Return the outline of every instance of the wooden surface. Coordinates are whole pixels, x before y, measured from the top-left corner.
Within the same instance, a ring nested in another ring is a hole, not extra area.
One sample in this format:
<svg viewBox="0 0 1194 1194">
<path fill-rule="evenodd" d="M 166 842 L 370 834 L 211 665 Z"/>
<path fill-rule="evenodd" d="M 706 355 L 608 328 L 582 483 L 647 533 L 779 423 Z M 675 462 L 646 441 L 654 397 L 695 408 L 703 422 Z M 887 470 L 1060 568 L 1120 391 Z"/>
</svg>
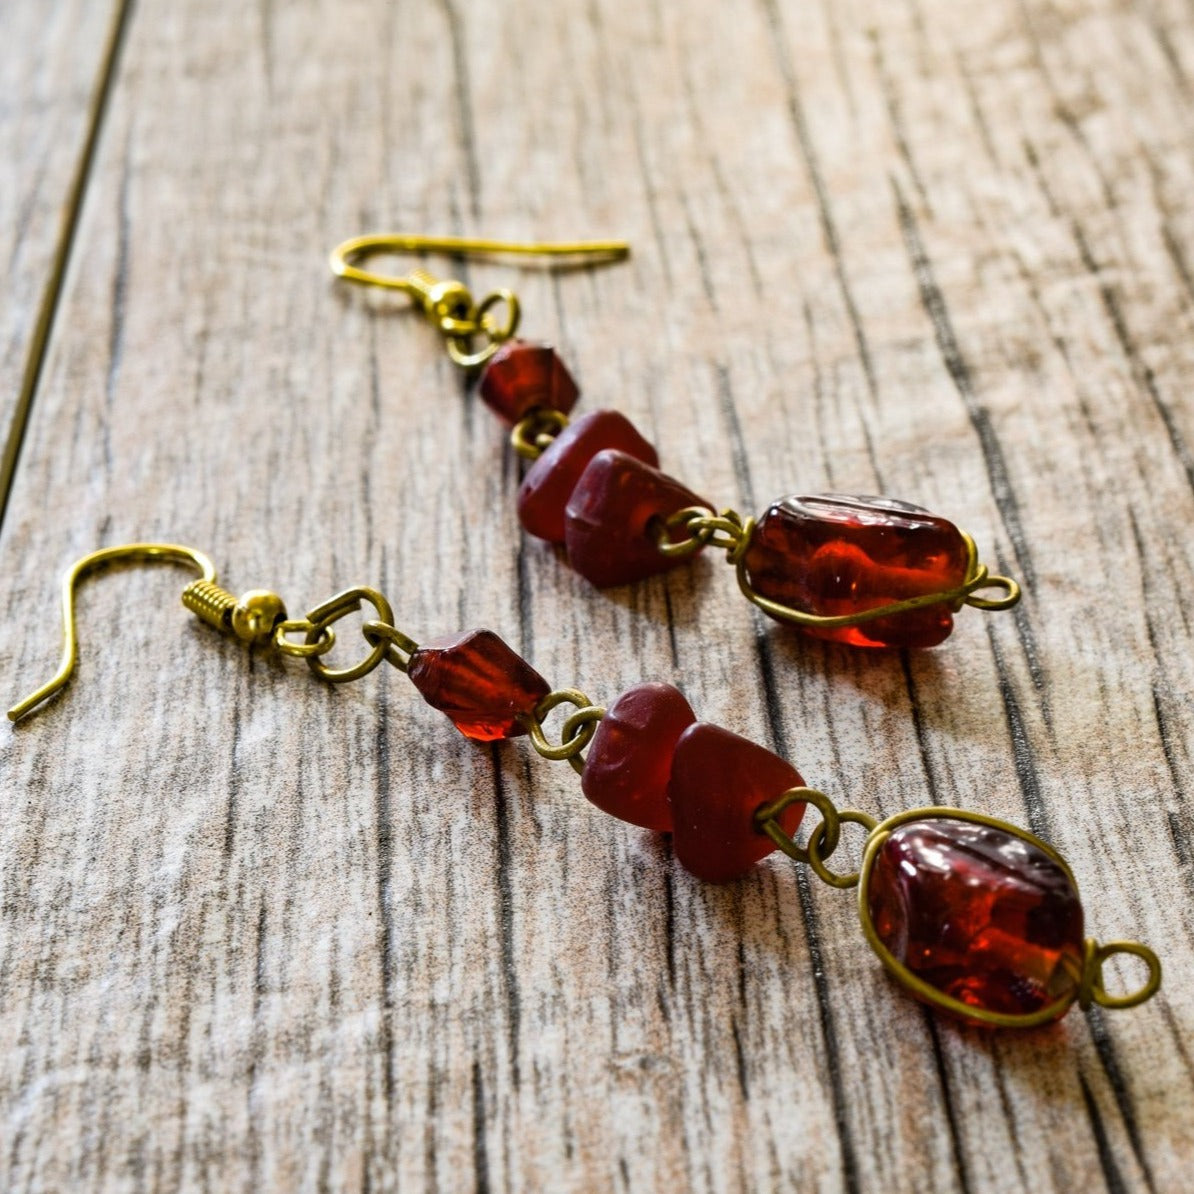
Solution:
<svg viewBox="0 0 1194 1194">
<path fill-rule="evenodd" d="M 14 297 L 0 306 L 0 419 L 6 441 L 13 420 L 23 421 L 36 386 L 44 347 L 61 288 L 62 249 L 72 233 L 94 148 L 95 108 L 106 93 L 110 72 L 112 16 L 108 6 L 74 1 L 6 4 L 0 11 L 0 73 L 6 94 L 0 110 L 0 159 L 7 167 L 0 176 L 0 244 L 8 290 Z M 14 454 L 0 443 L 0 510 L 10 485 Z"/>
<path fill-rule="evenodd" d="M 1167 966 L 1163 994 L 1135 1012 L 1079 1014 L 1036 1034 L 989 1036 L 938 1020 L 897 992 L 864 947 L 849 900 L 776 858 L 727 888 L 705 887 L 678 870 L 666 845 L 587 806 L 571 771 L 512 746 L 471 748 L 392 671 L 335 691 L 187 620 L 173 569 L 121 571 L 90 582 L 81 595 L 82 665 L 66 696 L 0 741 L 0 1188 L 7 1190 L 631 1190 L 1186 1191 L 1194 1159 L 1194 856 L 1191 617 L 1194 605 L 1194 10 L 1180 0 L 923 0 L 591 5 L 140 0 L 123 20 L 110 87 L 101 65 L 112 6 L 7 0 L 2 13 L 5 286 L 0 411 L 19 457 L 0 526 L 0 657 L 13 700 L 50 675 L 59 646 L 54 594 L 61 569 L 99 545 L 165 537 L 212 551 L 232 588 L 277 587 L 297 613 L 353 582 L 381 586 L 416 639 L 491 625 L 553 681 L 606 700 L 642 677 L 677 681 L 703 716 L 774 747 L 841 802 L 880 816 L 923 803 L 959 804 L 1029 825 L 1064 851 L 1082 884 L 1092 934 L 1148 941 Z M 380 227 L 521 237 L 628 236 L 630 263 L 576 274 L 469 264 L 470 283 L 519 290 L 526 334 L 557 342 L 593 407 L 618 406 L 660 445 L 665 466 L 717 502 L 752 511 L 786 491 L 889 492 L 954 517 L 1027 592 L 1015 615 L 961 614 L 954 638 L 931 654 L 872 656 L 807 642 L 753 615 L 714 558 L 637 588 L 598 594 L 516 526 L 516 466 L 497 428 L 407 305 L 333 284 L 323 255 L 341 237 Z M 61 251 L 66 268 L 43 358 L 34 330 Z M 22 374 L 35 379 L 27 427 L 12 421 Z"/>
</svg>

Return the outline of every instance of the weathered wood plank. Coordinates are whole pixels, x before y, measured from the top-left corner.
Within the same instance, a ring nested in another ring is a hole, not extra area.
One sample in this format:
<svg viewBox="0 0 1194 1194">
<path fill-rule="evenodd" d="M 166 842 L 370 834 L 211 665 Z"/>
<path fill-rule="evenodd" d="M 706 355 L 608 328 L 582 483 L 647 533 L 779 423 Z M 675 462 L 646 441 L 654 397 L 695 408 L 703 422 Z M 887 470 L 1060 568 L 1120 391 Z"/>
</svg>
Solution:
<svg viewBox="0 0 1194 1194">
<path fill-rule="evenodd" d="M 120 32 L 122 11 L 120 4 L 89 5 L 66 0 L 45 4 L 14 2 L 0 11 L 0 75 L 5 81 L 5 100 L 0 106 L 0 157 L 7 165 L 0 188 L 0 226 L 9 298 L 0 311 L 0 503 L 2 511 L 60 289 L 61 277 L 86 179 Z"/>
<path fill-rule="evenodd" d="M 1028 824 L 1063 849 L 1083 884 L 1093 933 L 1147 939 L 1167 960 L 1167 989 L 1147 1008 L 997 1040 L 941 1022 L 897 995 L 865 952 L 847 898 L 774 861 L 727 889 L 696 884 L 657 841 L 585 806 L 569 769 L 544 766 L 521 747 L 471 750 L 393 674 L 334 691 L 178 622 L 176 576 L 131 572 L 92 583 L 82 597 L 83 664 L 69 695 L 0 743 L 10 815 L 0 842 L 0 1177 L 5 1188 L 251 1188 L 1178 1190 L 1194 1155 L 1191 812 L 1190 520 L 1192 516 L 1190 97 L 1194 19 L 1182 4 L 787 4 L 673 10 L 608 1 L 578 15 L 547 4 L 397 7 L 371 1 L 259 7 L 145 1 L 134 12 L 4 527 L 1 648 L 16 690 L 41 680 L 56 649 L 50 597 L 58 568 L 100 543 L 165 536 L 213 550 L 236 586 L 274 585 L 299 610 L 351 582 L 380 584 L 416 638 L 492 624 L 554 681 L 605 699 L 643 676 L 678 680 L 702 715 L 776 747 L 814 784 L 875 815 L 922 803 L 960 803 Z M 406 305 L 335 287 L 322 256 L 344 234 L 385 226 L 537 237 L 624 233 L 636 247 L 629 265 L 579 274 L 469 265 L 477 288 L 515 282 L 530 334 L 557 342 L 593 405 L 617 405 L 659 443 L 667 467 L 716 501 L 750 511 L 790 489 L 886 490 L 951 514 L 1029 588 L 1016 616 L 966 615 L 941 651 L 877 658 L 804 641 L 751 616 L 714 560 L 626 592 L 595 594 L 543 545 L 520 538 L 511 500 L 517 472 L 497 430 Z"/>
</svg>

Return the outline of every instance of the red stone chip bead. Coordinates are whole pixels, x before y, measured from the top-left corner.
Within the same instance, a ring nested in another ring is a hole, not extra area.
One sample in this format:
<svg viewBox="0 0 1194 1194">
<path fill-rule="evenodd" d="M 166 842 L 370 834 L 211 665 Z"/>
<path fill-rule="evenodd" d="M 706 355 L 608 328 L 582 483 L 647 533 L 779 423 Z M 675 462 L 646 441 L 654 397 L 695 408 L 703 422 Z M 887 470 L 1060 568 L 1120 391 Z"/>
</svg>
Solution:
<svg viewBox="0 0 1194 1194">
<path fill-rule="evenodd" d="M 663 833 L 672 831 L 672 818 L 667 794 L 674 750 L 682 733 L 697 719 L 680 690 L 663 683 L 642 683 L 620 695 L 603 717 L 587 751 L 582 776 L 582 788 L 586 797 L 604 811 L 630 823 Z"/>
<path fill-rule="evenodd" d="M 529 533 L 552 542 L 562 543 L 565 539 L 565 510 L 568 500 L 587 465 L 598 452 L 607 449 L 617 449 L 653 467 L 658 466 L 658 456 L 653 446 L 642 437 L 626 417 L 615 411 L 599 410 L 588 413 L 565 428 L 529 468 L 519 489 L 517 510 L 521 524 Z"/>
<path fill-rule="evenodd" d="M 465 736 L 478 741 L 505 739 L 526 733 L 519 715 L 529 715 L 550 690 L 548 682 L 491 630 L 480 629 L 418 647 L 410 656 L 407 674 L 426 702 L 445 713 Z"/>
<path fill-rule="evenodd" d="M 689 505 L 710 508 L 709 503 L 668 475 L 622 451 L 604 449 L 588 463 L 567 504 L 565 518 L 565 537 L 570 565 L 599 588 L 627 584 L 667 570 L 684 561 L 685 557 L 669 557 L 660 551 L 654 535 L 654 525 Z M 674 537 L 683 538 L 682 529 Z"/>
<path fill-rule="evenodd" d="M 891 499 L 835 495 L 791 496 L 773 503 L 759 521 L 745 555 L 745 566 L 752 587 L 758 594 L 799 611 L 831 616 L 852 614 L 916 596 L 956 589 L 965 582 L 968 559 L 966 543 L 955 525 L 916 506 Z M 861 647 L 929 647 L 941 643 L 952 631 L 953 619 L 949 605 L 939 604 L 842 628 L 828 629 L 801 627 L 815 636 Z"/>
<path fill-rule="evenodd" d="M 798 772 L 786 761 L 760 746 L 717 726 L 697 721 L 681 734 L 674 753 L 668 790 L 673 822 L 673 840 L 676 857 L 685 868 L 702 880 L 719 883 L 738 878 L 776 848 L 771 839 L 757 829 L 753 820 L 756 810 L 791 788 L 805 786 Z M 787 835 L 795 835 L 806 806 L 794 803 L 777 818 Z"/>
<path fill-rule="evenodd" d="M 578 387 L 551 345 L 512 340 L 504 344 L 489 360 L 478 382 L 478 395 L 506 423 L 513 426 L 534 408 L 545 408 L 567 413 L 572 409 L 579 395 Z"/>
<path fill-rule="evenodd" d="M 896 827 L 875 856 L 867 890 L 867 911 L 880 940 L 897 960 L 930 986 L 974 1008 L 996 1013 L 1024 1015 L 1078 993 L 1083 965 L 1083 910 L 1071 879 L 1061 865 L 1032 842 L 1002 829 L 956 819 L 912 821 Z"/>
</svg>

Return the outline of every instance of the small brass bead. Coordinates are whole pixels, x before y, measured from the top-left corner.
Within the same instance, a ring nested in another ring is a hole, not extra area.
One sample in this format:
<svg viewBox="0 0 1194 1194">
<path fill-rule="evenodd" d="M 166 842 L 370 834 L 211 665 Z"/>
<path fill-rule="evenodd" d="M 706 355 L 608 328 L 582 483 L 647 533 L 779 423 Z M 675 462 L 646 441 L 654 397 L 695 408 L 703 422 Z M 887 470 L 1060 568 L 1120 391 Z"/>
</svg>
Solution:
<svg viewBox="0 0 1194 1194">
<path fill-rule="evenodd" d="M 285 605 L 279 596 L 266 590 L 251 590 L 240 597 L 231 613 L 231 626 L 236 636 L 244 642 L 264 642 L 270 638 L 275 626 L 287 617 Z"/>
<path fill-rule="evenodd" d="M 425 309 L 434 322 L 441 324 L 446 320 L 468 320 L 473 310 L 473 304 L 470 291 L 460 281 L 448 280 L 436 284 L 431 288 L 425 300 Z"/>
</svg>

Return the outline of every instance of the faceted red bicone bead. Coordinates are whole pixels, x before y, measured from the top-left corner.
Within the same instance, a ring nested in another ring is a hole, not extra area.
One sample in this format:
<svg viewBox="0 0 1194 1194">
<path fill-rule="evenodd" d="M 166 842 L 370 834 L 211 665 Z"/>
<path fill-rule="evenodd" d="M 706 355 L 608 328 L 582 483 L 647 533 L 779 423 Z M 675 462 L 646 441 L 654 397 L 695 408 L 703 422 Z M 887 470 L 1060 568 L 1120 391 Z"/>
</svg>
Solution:
<svg viewBox="0 0 1194 1194">
<path fill-rule="evenodd" d="M 1075 887 L 1063 868 L 1036 845 L 1005 830 L 951 819 L 912 821 L 896 828 L 875 856 L 868 889 L 868 911 L 878 937 L 894 957 L 929 985 L 973 1007 L 999 1013 L 1028 1014 L 1078 990 L 1083 962 L 1083 912 Z"/>
<path fill-rule="evenodd" d="M 955 589 L 965 581 L 968 557 L 965 541 L 955 525 L 916 506 L 887 498 L 835 495 L 792 496 L 773 503 L 759 521 L 746 552 L 745 565 L 752 587 L 764 597 L 801 611 L 828 616 L 851 614 L 912 597 Z M 951 632 L 953 620 L 949 605 L 940 604 L 843 628 L 831 629 L 803 628 L 815 636 L 860 646 L 895 647 L 930 647 L 942 642 Z"/>
<path fill-rule="evenodd" d="M 553 348 L 549 345 L 513 340 L 506 343 L 490 358 L 478 382 L 478 395 L 507 424 L 514 425 L 534 408 L 547 408 L 566 413 L 572 409 L 579 395 L 577 386 Z"/>
<path fill-rule="evenodd" d="M 408 676 L 427 702 L 447 715 L 465 736 L 480 741 L 510 738 L 526 732 L 518 717 L 529 714 L 550 690 L 548 682 L 491 630 L 480 629 L 418 647 L 409 658 Z"/>
<path fill-rule="evenodd" d="M 641 436 L 630 421 L 618 412 L 599 410 L 588 413 L 565 428 L 530 467 L 520 487 L 518 498 L 518 516 L 523 526 L 529 533 L 550 541 L 562 543 L 565 539 L 565 510 L 568 500 L 587 465 L 598 452 L 607 449 L 617 449 L 654 467 L 658 465 L 658 456 L 653 446 Z"/>
<path fill-rule="evenodd" d="M 697 721 L 682 733 L 675 750 L 668 789 L 673 821 L 673 841 L 677 860 L 696 877 L 712 882 L 726 882 L 742 875 L 776 848 L 770 839 L 753 825 L 754 811 L 791 788 L 804 785 L 800 775 L 789 763 L 762 747 L 717 726 Z M 805 805 L 795 803 L 778 818 L 785 832 L 794 836 L 802 818 Z"/>
<path fill-rule="evenodd" d="M 630 823 L 661 832 L 672 831 L 672 819 L 667 793 L 675 747 L 682 733 L 697 719 L 680 690 L 663 683 L 643 683 L 620 695 L 605 713 L 586 754 L 581 786 L 586 797 L 604 811 Z"/>
<path fill-rule="evenodd" d="M 666 556 L 660 551 L 653 533 L 655 520 L 664 520 L 685 507 L 710 505 L 678 481 L 622 451 L 605 450 L 592 457 L 566 505 L 565 536 L 570 565 L 595 585 L 605 587 L 629 583 L 674 567 L 685 559 Z M 673 538 L 683 538 L 683 530 L 673 533 Z"/>
</svg>

